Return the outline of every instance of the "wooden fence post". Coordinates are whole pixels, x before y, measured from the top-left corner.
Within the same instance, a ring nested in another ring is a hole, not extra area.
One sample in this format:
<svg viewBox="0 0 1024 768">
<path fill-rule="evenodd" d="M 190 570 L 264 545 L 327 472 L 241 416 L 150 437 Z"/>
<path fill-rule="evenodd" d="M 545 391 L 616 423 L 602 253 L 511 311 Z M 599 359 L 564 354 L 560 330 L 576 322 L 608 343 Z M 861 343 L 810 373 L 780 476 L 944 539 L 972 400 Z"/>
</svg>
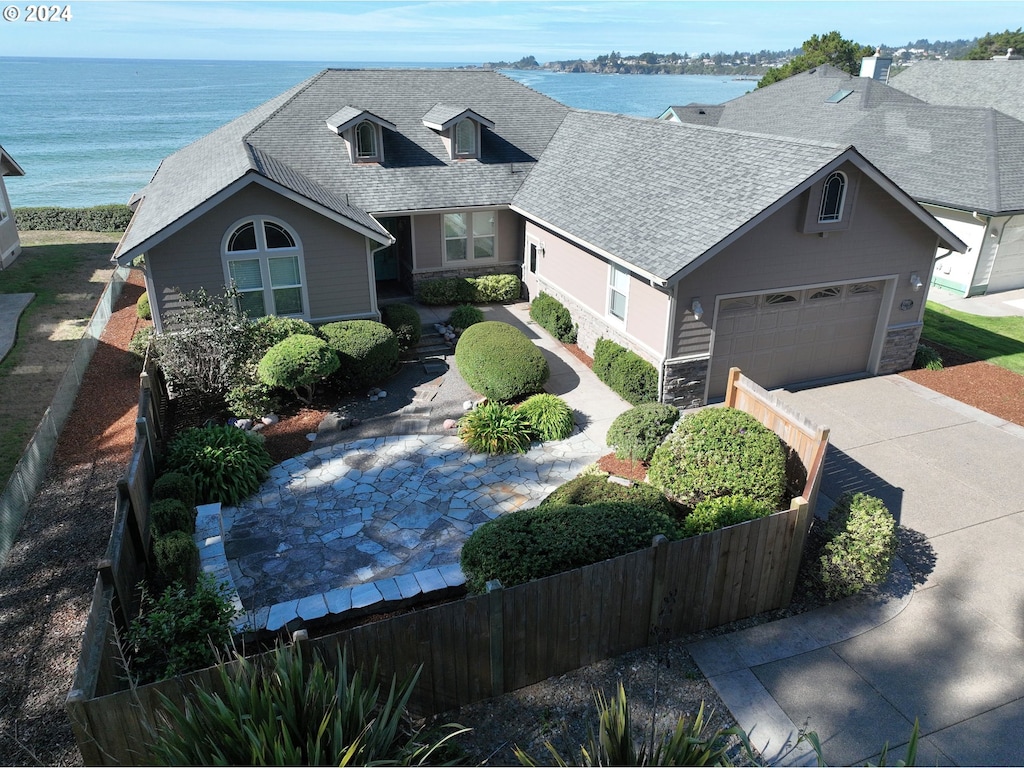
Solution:
<svg viewBox="0 0 1024 768">
<path fill-rule="evenodd" d="M 667 580 L 668 538 L 658 533 L 652 540 L 652 554 L 654 561 L 652 572 L 650 613 L 648 625 L 650 629 L 649 634 L 649 644 L 654 644 L 670 638 L 662 636 L 661 625 L 666 623 L 671 626 L 671 622 L 664 622 L 662 612 L 664 607 L 665 593 L 665 585 Z"/>
<path fill-rule="evenodd" d="M 490 650 L 491 696 L 497 696 L 505 693 L 504 671 L 503 612 L 503 587 L 499 579 L 494 579 L 486 583 L 486 590 L 488 595 Z"/>
<path fill-rule="evenodd" d="M 732 367 L 729 371 L 727 380 L 727 384 L 725 400 L 724 406 L 735 408 L 738 395 L 737 384 L 741 373 L 741 369 L 737 367 Z"/>
<path fill-rule="evenodd" d="M 795 529 L 790 539 L 790 549 L 782 596 L 782 607 L 788 606 L 791 601 L 797 579 L 807 535 L 809 530 L 811 513 L 808 501 L 802 497 L 797 497 L 792 500 L 790 510 L 796 512 Z"/>
</svg>

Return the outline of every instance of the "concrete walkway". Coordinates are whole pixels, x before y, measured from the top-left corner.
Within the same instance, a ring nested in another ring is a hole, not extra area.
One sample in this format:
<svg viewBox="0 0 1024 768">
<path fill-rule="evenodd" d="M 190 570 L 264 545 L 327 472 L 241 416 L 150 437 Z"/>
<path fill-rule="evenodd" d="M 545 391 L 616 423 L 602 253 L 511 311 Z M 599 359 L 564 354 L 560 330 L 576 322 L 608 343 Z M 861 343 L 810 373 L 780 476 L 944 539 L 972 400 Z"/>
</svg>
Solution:
<svg viewBox="0 0 1024 768">
<path fill-rule="evenodd" d="M 993 317 L 1000 316 L 1024 316 L 1024 289 L 1012 290 L 965 298 L 960 294 L 935 286 L 931 286 L 928 293 L 928 299 L 953 309 L 970 314 Z"/>
<path fill-rule="evenodd" d="M 4 359 L 15 343 L 18 323 L 21 315 L 36 295 L 32 293 L 20 293 L 18 294 L 0 294 L 0 362 Z"/>
<path fill-rule="evenodd" d="M 906 743 L 916 717 L 923 733 L 918 765 L 1024 765 L 1024 578 L 1024 559 L 1018 554 L 1024 534 L 1024 430 L 893 375 L 778 395 L 796 410 L 832 430 L 819 514 L 843 491 L 864 491 L 881 497 L 910 533 L 900 552 L 909 569 L 899 569 L 884 589 L 819 611 L 691 645 L 690 650 L 731 711 L 770 761 L 786 765 L 815 764 L 809 749 L 792 749 L 800 731 L 816 730 L 830 765 L 852 765 L 875 759 L 885 741 L 895 748 Z M 904 755 L 899 747 L 889 754 L 890 763 Z"/>
</svg>

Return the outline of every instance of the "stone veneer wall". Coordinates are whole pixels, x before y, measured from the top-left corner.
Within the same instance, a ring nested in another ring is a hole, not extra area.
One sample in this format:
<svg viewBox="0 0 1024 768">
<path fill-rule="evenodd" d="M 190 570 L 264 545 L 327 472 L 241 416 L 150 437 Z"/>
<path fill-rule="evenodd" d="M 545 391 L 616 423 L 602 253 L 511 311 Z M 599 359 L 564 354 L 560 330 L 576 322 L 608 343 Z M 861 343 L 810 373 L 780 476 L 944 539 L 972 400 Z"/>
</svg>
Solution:
<svg viewBox="0 0 1024 768">
<path fill-rule="evenodd" d="M 521 266 L 517 264 L 492 264 L 486 266 L 445 269 L 411 274 L 412 286 L 414 290 L 418 289 L 419 285 L 426 281 L 442 278 L 459 278 L 479 277 L 487 275 L 508 274 L 514 274 L 521 278 Z"/>
<path fill-rule="evenodd" d="M 680 360 L 670 360 L 665 362 L 662 375 L 662 402 L 683 409 L 705 405 L 704 396 L 709 367 L 710 358 Z"/>
<path fill-rule="evenodd" d="M 912 365 L 923 327 L 921 323 L 887 329 L 886 336 L 878 369 L 878 375 L 885 375 L 909 369 Z"/>
</svg>

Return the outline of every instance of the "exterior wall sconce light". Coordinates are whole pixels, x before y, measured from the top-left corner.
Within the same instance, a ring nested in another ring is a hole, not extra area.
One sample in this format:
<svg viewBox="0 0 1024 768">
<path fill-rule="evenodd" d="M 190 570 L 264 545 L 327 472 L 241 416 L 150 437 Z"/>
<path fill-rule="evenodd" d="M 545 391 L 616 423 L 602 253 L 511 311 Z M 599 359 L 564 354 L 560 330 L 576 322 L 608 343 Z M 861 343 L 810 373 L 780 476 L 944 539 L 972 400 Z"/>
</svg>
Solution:
<svg viewBox="0 0 1024 768">
<path fill-rule="evenodd" d="M 692 300 L 691 307 L 692 311 L 696 320 L 700 320 L 703 315 L 703 308 L 699 298 L 695 298 Z"/>
<path fill-rule="evenodd" d="M 910 284 L 914 291 L 918 291 L 923 285 L 923 283 L 918 274 L 919 273 L 912 273 L 910 277 Z"/>
</svg>

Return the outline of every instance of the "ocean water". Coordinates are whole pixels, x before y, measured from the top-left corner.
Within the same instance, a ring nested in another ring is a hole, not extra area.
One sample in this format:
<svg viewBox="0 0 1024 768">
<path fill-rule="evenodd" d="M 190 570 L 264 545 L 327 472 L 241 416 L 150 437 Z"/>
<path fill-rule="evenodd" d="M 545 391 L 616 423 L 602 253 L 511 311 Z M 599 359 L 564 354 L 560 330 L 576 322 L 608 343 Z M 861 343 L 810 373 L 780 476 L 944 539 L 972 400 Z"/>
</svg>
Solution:
<svg viewBox="0 0 1024 768">
<path fill-rule="evenodd" d="M 0 57 L 0 143 L 26 171 L 26 176 L 4 180 L 13 206 L 86 206 L 125 201 L 148 182 L 162 158 L 327 67 L 434 67 L 461 66 L 466 62 L 389 64 L 357 62 L 263 62 L 29 58 Z M 559 73 L 543 71 L 510 71 L 505 74 L 572 107 L 655 117 L 671 104 L 723 102 L 751 90 L 755 83 L 718 76 L 680 75 L 610 75 Z"/>
</svg>

